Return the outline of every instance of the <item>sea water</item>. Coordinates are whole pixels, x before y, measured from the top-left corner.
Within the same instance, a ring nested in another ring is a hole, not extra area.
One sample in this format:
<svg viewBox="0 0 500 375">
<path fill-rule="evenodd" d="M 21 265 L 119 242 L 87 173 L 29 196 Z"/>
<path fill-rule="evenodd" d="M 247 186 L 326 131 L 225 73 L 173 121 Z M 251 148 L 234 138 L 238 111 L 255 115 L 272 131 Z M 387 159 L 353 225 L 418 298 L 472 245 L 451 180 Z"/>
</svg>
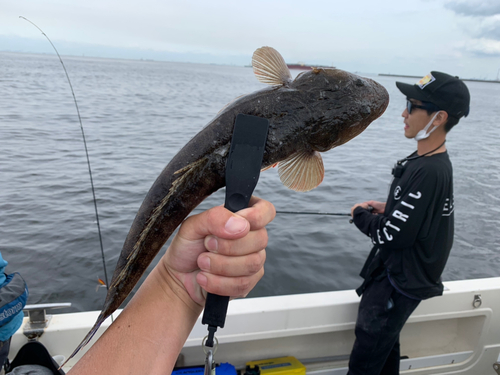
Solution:
<svg viewBox="0 0 500 375">
<path fill-rule="evenodd" d="M 18 271 L 25 277 L 30 290 L 29 303 L 73 302 L 72 311 L 101 309 L 106 291 L 97 282 L 104 274 L 89 176 L 81 130 L 71 92 L 60 62 L 55 55 L 0 53 L 0 251 L 9 264 L 7 272 Z M 83 122 L 94 180 L 107 271 L 110 279 L 130 226 L 147 191 L 169 160 L 232 99 L 265 87 L 254 78 L 251 68 L 151 61 L 121 60 L 63 56 L 64 61 L 73 85 Z M 448 135 L 447 147 L 454 167 L 456 239 L 442 279 L 451 280 L 500 276 L 500 145 L 500 83 L 467 82 L 472 97 L 470 116 L 462 120 Z M 416 143 L 404 137 L 402 113 L 406 98 L 396 89 L 395 80 L 414 83 L 415 79 L 388 77 L 359 73 L 384 85 L 392 98 L 387 111 L 355 139 L 324 154 L 325 179 L 319 187 L 309 193 L 296 193 L 283 187 L 274 168 L 262 173 L 255 194 L 273 202 L 278 211 L 349 213 L 352 205 L 371 199 L 384 201 L 388 195 L 393 163 L 415 151 Z M 360 285 L 359 272 L 371 248 L 371 241 L 351 224 L 348 217 L 320 215 L 297 215 L 279 214 L 268 227 L 269 238 L 265 275 L 249 297 L 351 289 Z M 200 205 L 201 209 L 224 203 L 223 188 Z M 164 252 L 166 245 L 149 268 L 148 273 Z"/>
</svg>

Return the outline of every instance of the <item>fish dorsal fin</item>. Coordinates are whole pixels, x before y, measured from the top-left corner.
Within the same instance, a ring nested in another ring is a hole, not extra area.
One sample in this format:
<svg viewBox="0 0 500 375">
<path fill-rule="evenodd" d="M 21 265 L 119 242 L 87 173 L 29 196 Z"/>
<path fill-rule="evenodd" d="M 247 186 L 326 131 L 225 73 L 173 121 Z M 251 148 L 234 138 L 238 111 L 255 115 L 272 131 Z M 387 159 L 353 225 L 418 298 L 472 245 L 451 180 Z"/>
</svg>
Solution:
<svg viewBox="0 0 500 375">
<path fill-rule="evenodd" d="M 272 85 L 282 85 L 291 81 L 292 77 L 290 72 L 283 58 L 278 51 L 271 47 L 261 47 L 254 52 L 252 59 L 252 64 L 254 73 L 260 82 Z"/>
<path fill-rule="evenodd" d="M 278 171 L 280 179 L 285 186 L 297 192 L 304 192 L 312 190 L 322 182 L 324 177 L 324 167 L 321 155 L 316 151 L 302 151 L 293 154 L 288 158 L 280 162 Z"/>
</svg>

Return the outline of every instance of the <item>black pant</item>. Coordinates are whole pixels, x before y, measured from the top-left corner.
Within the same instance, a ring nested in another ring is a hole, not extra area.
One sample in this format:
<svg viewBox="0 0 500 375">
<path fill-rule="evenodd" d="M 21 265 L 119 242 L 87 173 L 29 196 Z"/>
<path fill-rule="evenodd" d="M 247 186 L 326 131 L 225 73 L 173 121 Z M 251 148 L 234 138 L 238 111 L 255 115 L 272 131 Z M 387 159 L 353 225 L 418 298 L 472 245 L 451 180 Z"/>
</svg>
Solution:
<svg viewBox="0 0 500 375">
<path fill-rule="evenodd" d="M 359 308 L 355 331 L 356 338 L 350 358 L 348 375 L 390 375 L 399 374 L 400 352 L 399 335 L 405 323 L 420 301 L 408 298 L 395 290 L 386 276 L 379 280 L 374 280 L 369 283 L 363 293 Z"/>
<path fill-rule="evenodd" d="M 3 368 L 4 363 L 8 357 L 10 346 L 11 338 L 7 339 L 9 340 L 4 341 L 0 341 L 0 373 L 1 371 L 2 366 Z"/>
</svg>

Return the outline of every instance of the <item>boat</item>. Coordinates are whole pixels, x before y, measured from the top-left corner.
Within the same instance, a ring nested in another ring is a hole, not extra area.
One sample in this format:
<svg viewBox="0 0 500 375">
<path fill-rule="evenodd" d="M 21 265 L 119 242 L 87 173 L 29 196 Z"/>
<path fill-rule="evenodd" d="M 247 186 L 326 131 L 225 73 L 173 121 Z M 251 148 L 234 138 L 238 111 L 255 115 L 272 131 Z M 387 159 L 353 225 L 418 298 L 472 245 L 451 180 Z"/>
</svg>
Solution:
<svg viewBox="0 0 500 375">
<path fill-rule="evenodd" d="M 314 68 L 334 68 L 333 66 L 315 65 L 307 65 L 303 63 L 299 63 L 295 64 L 287 64 L 287 66 L 289 69 L 300 70 L 311 70 Z"/>
<path fill-rule="evenodd" d="M 297 64 L 287 64 L 287 66 L 289 69 L 304 70 L 312 70 L 313 67 L 311 66 L 299 63 Z"/>
<path fill-rule="evenodd" d="M 305 366 L 307 374 L 322 375 L 343 375 L 347 373 L 347 365 L 354 338 L 354 329 L 359 299 L 354 290 L 339 291 L 252 298 L 235 300 L 230 303 L 225 327 L 217 332 L 218 343 L 215 358 L 217 363 L 230 363 L 237 369 L 245 369 L 246 363 L 256 360 L 293 356 Z M 416 375 L 462 374 L 475 375 L 500 374 L 500 277 L 444 282 L 445 290 L 443 295 L 423 301 L 410 317 L 401 334 L 401 373 Z M 59 363 L 69 356 L 92 326 L 97 318 L 99 311 L 56 314 L 50 314 L 54 308 L 68 307 L 68 304 L 26 305 L 29 316 L 24 318 L 23 325 L 11 339 L 10 360 L 28 340 L 28 338 L 40 340 Z M 202 349 L 202 342 L 207 332 L 206 327 L 198 320 L 177 361 L 177 366 L 198 366 L 204 363 L 205 355 Z M 83 350 L 63 368 L 67 372 L 81 357 L 88 347 Z M 109 318 L 103 324 L 91 343 L 111 324 Z"/>
</svg>

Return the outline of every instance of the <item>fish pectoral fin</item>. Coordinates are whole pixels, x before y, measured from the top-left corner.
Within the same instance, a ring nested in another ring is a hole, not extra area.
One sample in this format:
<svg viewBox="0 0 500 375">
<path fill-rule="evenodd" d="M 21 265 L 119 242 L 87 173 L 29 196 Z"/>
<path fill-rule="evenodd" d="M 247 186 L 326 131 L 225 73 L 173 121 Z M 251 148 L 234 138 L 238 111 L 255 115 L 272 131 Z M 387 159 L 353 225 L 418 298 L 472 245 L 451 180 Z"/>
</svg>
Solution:
<svg viewBox="0 0 500 375">
<path fill-rule="evenodd" d="M 261 47 L 255 51 L 252 57 L 252 64 L 254 73 L 260 82 L 272 85 L 282 85 L 291 81 L 292 77 L 290 72 L 283 58 L 278 51 L 271 47 Z"/>
<path fill-rule="evenodd" d="M 261 169 L 261 172 L 263 172 L 269 169 L 274 168 L 279 165 L 279 163 L 275 163 L 273 164 L 268 166 Z"/>
<path fill-rule="evenodd" d="M 278 172 L 282 183 L 288 188 L 298 192 L 305 192 L 313 189 L 320 185 L 324 177 L 324 167 L 321 155 L 316 151 L 302 151 L 293 154 L 288 158 L 280 162 Z"/>
</svg>

